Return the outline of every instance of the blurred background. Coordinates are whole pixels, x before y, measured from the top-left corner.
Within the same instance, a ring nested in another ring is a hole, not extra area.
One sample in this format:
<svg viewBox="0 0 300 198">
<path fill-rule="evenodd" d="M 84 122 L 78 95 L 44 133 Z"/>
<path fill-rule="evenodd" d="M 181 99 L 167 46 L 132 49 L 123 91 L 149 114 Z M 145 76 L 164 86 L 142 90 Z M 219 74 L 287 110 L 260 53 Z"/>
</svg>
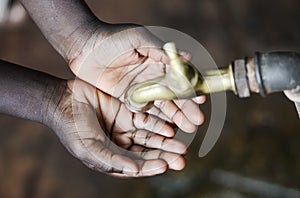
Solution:
<svg viewBox="0 0 300 198">
<path fill-rule="evenodd" d="M 219 197 L 224 198 L 263 197 L 300 197 L 300 132 L 300 124 L 294 105 L 281 93 L 271 95 L 265 98 L 254 96 L 248 99 L 240 99 L 228 92 L 226 121 L 220 138 L 213 150 L 203 158 L 198 158 L 198 151 L 208 124 L 200 127 L 187 155 L 187 168 L 179 172 L 170 171 L 164 175 L 143 179 L 117 179 L 90 170 L 68 153 L 51 130 L 39 124 L 2 115 L 0 117 L 0 197 L 150 197 Z M 218 65 L 224 66 L 234 59 L 253 55 L 255 51 L 265 52 L 283 50 L 291 50 L 300 52 L 300 1 L 296 0 L 277 1 L 273 0 L 184 0 L 87 0 L 88 4 L 98 17 L 105 21 L 112 23 L 132 22 L 147 25 L 170 27 L 188 34 L 197 40 L 207 49 Z M 64 78 L 71 78 L 72 75 L 63 59 L 52 48 L 32 21 L 22 10 L 20 6 L 12 6 L 11 14 L 17 17 L 3 19 L 0 29 L 0 58 Z M 210 111 L 210 100 L 202 107 L 209 119 Z"/>
</svg>

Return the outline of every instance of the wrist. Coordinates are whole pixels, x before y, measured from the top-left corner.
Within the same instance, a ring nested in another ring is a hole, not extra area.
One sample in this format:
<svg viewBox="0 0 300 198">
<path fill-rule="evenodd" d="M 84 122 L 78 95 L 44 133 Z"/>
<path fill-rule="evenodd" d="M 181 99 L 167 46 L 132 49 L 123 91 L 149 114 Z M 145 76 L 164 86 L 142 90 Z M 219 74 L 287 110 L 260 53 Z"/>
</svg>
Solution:
<svg viewBox="0 0 300 198">
<path fill-rule="evenodd" d="M 49 101 L 57 101 L 59 93 L 58 92 L 59 88 L 64 81 L 53 76 L 26 68 L 10 63 L 4 61 L 0 61 L 0 66 L 1 70 L 0 75 L 0 113 L 22 118 L 46 124 L 47 123 L 48 115 L 52 111 L 53 106 Z"/>
<path fill-rule="evenodd" d="M 90 47 L 94 45 L 97 39 L 102 33 L 102 32 L 106 32 L 108 24 L 105 23 L 96 18 L 94 18 L 84 23 L 79 25 L 73 32 L 68 35 L 62 43 L 60 49 L 64 50 L 60 52 L 66 61 L 71 65 L 71 64 L 78 56 L 82 54 L 85 50 L 90 49 Z"/>
<path fill-rule="evenodd" d="M 76 39 L 84 39 L 84 36 L 79 36 L 82 34 L 89 34 L 88 32 L 94 30 L 90 30 L 93 26 L 92 24 L 96 21 L 100 22 L 97 18 L 92 12 L 89 8 L 85 1 L 81 0 L 39 0 L 21 0 L 21 2 L 28 12 L 29 14 L 40 29 L 46 38 L 56 50 L 60 55 L 67 59 L 69 49 L 73 44 L 77 45 Z"/>
<path fill-rule="evenodd" d="M 54 130 L 56 129 L 56 126 L 59 121 L 60 117 L 60 109 L 59 107 L 66 94 L 67 86 L 67 81 L 65 80 L 55 78 L 52 79 L 48 79 L 44 94 L 43 95 L 42 101 L 43 101 L 41 113 L 41 123 Z"/>
</svg>

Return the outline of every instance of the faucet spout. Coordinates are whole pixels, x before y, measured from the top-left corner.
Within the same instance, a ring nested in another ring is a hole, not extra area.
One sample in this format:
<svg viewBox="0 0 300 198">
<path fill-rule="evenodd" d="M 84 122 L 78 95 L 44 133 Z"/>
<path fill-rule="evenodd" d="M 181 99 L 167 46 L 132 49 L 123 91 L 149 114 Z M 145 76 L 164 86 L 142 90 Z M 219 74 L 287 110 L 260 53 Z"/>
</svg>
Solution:
<svg viewBox="0 0 300 198">
<path fill-rule="evenodd" d="M 164 76 L 160 77 L 134 85 L 128 90 L 125 96 L 125 102 L 128 108 L 136 112 L 148 110 L 152 105 L 154 100 L 162 100 L 185 99 L 191 98 L 199 95 L 222 91 L 231 90 L 235 92 L 235 87 L 233 73 L 231 66 L 221 69 L 207 70 L 200 73 L 195 66 L 190 63 L 182 61 L 182 60 L 178 54 L 176 47 L 174 43 L 166 43 L 164 46 L 164 50 L 170 60 L 170 68 Z"/>
</svg>

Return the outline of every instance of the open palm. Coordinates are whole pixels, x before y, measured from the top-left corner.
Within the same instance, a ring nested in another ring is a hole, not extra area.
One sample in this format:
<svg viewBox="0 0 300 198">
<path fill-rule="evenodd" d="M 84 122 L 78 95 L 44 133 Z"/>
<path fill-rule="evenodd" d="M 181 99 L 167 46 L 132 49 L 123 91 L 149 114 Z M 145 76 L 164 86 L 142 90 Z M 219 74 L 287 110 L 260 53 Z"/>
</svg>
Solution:
<svg viewBox="0 0 300 198">
<path fill-rule="evenodd" d="M 108 25 L 103 32 L 103 26 L 99 34 L 96 30 L 85 43 L 82 49 L 72 50 L 70 51 L 81 51 L 77 55 L 70 59 L 70 66 L 72 70 L 78 77 L 95 86 L 106 93 L 124 102 L 124 94 L 129 87 L 137 83 L 165 75 L 168 62 L 168 58 L 162 49 L 163 42 L 153 35 L 144 27 L 132 25 Z M 194 100 L 168 101 L 156 101 L 154 107 L 148 112 L 155 115 L 159 110 L 169 122 L 173 122 L 184 131 L 189 132 L 195 131 L 197 125 L 201 124 L 205 118 L 201 112 L 197 103 L 204 103 L 205 97 L 201 97 Z"/>
<path fill-rule="evenodd" d="M 136 114 L 129 111 L 123 103 L 88 84 L 80 80 L 73 80 L 68 82 L 68 86 L 63 94 L 55 112 L 53 129 L 57 134 L 62 142 L 69 151 L 71 153 L 89 167 L 99 171 L 117 176 L 129 177 L 150 176 L 163 173 L 168 169 L 179 170 L 183 169 L 186 164 L 182 155 L 186 153 L 186 145 L 177 140 L 173 139 L 175 133 L 172 127 L 166 122 L 154 116 L 147 114 Z"/>
</svg>

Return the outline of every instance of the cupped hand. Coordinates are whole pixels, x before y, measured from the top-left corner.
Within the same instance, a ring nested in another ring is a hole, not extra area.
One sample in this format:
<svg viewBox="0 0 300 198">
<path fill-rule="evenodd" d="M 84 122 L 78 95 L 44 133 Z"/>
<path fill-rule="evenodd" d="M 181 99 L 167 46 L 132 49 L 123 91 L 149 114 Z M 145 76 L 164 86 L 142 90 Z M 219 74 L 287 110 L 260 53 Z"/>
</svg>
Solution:
<svg viewBox="0 0 300 198">
<path fill-rule="evenodd" d="M 116 25 L 102 24 L 91 33 L 86 38 L 78 41 L 83 43 L 74 45 L 74 47 L 69 50 L 68 59 L 71 70 L 80 78 L 89 83 L 95 86 L 106 93 L 124 102 L 124 94 L 129 87 L 137 83 L 155 78 L 165 74 L 168 66 L 169 60 L 162 48 L 164 42 L 159 39 L 144 27 L 135 25 L 128 24 Z M 155 101 L 155 106 L 147 113 L 154 114 L 159 114 L 165 119 L 175 124 L 185 132 L 194 132 L 198 125 L 202 124 L 204 120 L 204 116 L 201 111 L 198 104 L 204 103 L 206 97 L 202 96 L 193 100 Z M 182 53 L 182 58 L 189 59 L 188 53 Z"/>
<path fill-rule="evenodd" d="M 136 177 L 151 176 L 163 173 L 169 169 L 178 170 L 184 169 L 185 161 L 183 156 L 186 152 L 186 145 L 172 137 L 176 134 L 172 127 L 166 122 L 152 115 L 146 113 L 142 114 L 133 113 L 128 110 L 123 103 L 107 94 L 80 80 L 72 80 L 67 83 L 64 91 L 60 91 L 61 95 L 54 96 L 51 98 L 60 98 L 56 106 L 52 119 L 51 126 L 70 153 L 91 168 L 111 175 L 125 177 Z"/>
</svg>

